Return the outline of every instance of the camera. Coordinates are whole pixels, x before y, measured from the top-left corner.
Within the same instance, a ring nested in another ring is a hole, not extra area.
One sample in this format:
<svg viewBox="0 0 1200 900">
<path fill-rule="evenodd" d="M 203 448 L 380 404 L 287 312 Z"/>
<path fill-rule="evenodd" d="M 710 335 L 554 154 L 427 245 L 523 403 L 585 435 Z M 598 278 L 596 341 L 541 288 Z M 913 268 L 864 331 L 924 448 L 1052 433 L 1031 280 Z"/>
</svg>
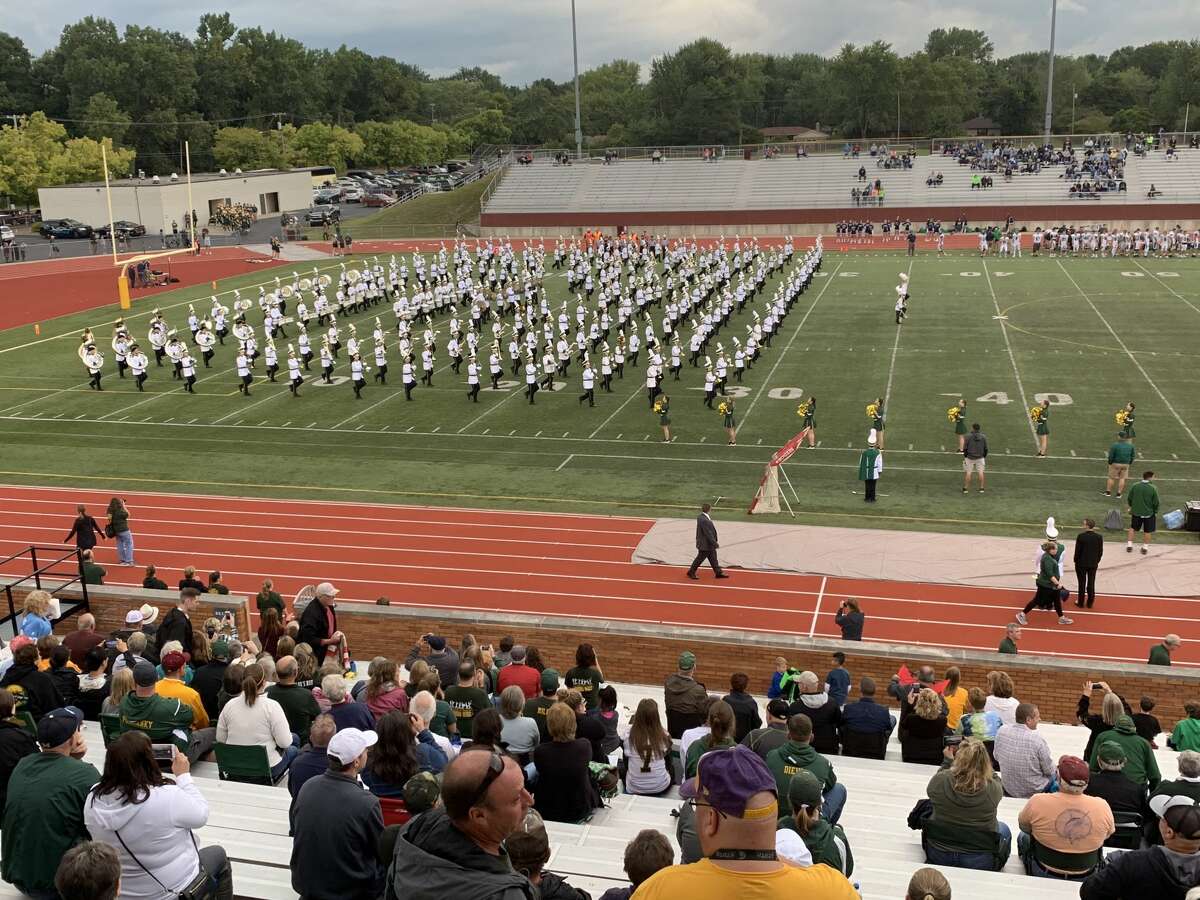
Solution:
<svg viewBox="0 0 1200 900">
<path fill-rule="evenodd" d="M 173 762 L 176 749 L 174 744 L 160 744 L 156 743 L 152 745 L 152 751 L 155 761 L 161 765 L 165 763 L 168 767 Z"/>
<path fill-rule="evenodd" d="M 956 747 L 962 744 L 963 739 L 963 735 L 959 734 L 952 734 L 944 736 L 944 746 L 949 747 L 953 746 Z"/>
</svg>

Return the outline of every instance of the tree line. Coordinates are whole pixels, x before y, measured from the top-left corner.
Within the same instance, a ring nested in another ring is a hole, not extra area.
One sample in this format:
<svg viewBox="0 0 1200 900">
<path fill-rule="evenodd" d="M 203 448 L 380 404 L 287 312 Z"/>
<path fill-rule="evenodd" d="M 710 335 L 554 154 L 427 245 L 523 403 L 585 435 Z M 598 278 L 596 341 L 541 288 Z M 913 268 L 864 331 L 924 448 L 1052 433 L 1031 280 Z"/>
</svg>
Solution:
<svg viewBox="0 0 1200 900">
<path fill-rule="evenodd" d="M 122 32 L 108 19 L 90 16 L 64 28 L 57 46 L 35 58 L 18 38 L 0 32 L 0 113 L 30 114 L 39 111 L 66 127 L 66 139 L 105 139 L 134 151 L 134 165 L 148 174 L 182 170 L 182 142 L 190 144 L 193 169 L 317 164 L 387 166 L 439 161 L 483 144 L 573 146 L 574 87 L 548 78 L 512 86 L 482 68 L 466 68 L 437 79 L 408 63 L 343 46 L 335 50 L 312 48 L 276 32 L 236 26 L 228 13 L 202 15 L 193 36 L 130 24 Z M 705 37 L 656 58 L 647 69 L 622 58 L 581 73 L 582 128 L 590 146 L 752 143 L 770 126 L 806 126 L 852 140 L 888 135 L 953 136 L 974 116 L 989 116 L 1006 135 L 1039 133 L 1045 99 L 1047 53 L 1029 52 L 998 59 L 985 32 L 941 27 L 931 31 L 923 49 L 901 57 L 886 41 L 844 45 L 836 55 L 740 53 Z M 1162 41 L 1100 54 L 1056 58 L 1054 129 L 1070 129 L 1073 97 L 1075 132 L 1133 131 L 1182 128 L 1188 103 L 1200 100 L 1200 41 Z"/>
</svg>

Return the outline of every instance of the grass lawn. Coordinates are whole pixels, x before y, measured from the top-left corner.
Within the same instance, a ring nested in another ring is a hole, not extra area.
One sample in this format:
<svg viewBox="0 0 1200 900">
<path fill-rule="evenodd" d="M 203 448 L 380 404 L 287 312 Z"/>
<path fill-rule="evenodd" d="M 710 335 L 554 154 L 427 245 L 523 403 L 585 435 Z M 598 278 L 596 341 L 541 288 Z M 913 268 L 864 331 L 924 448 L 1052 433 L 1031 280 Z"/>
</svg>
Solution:
<svg viewBox="0 0 1200 900">
<path fill-rule="evenodd" d="M 478 180 L 451 191 L 428 193 L 409 201 L 382 210 L 375 214 L 347 222 L 343 226 L 343 231 L 356 239 L 454 236 L 455 225 L 476 223 L 479 219 L 481 196 L 498 173 L 491 173 Z M 309 229 L 309 240 L 321 237 L 322 229 Z"/>
<path fill-rule="evenodd" d="M 152 368 L 145 395 L 116 378 L 109 343 L 112 308 L 43 323 L 40 339 L 29 328 L 0 333 L 0 420 L 5 432 L 0 481 L 97 487 L 682 516 L 706 498 L 726 517 L 743 516 L 771 452 L 800 429 L 795 409 L 801 395 L 818 395 L 818 450 L 801 450 L 786 467 L 799 494 L 797 521 L 807 523 L 1027 535 L 1051 514 L 1068 528 L 1087 514 L 1100 520 L 1116 502 L 1102 496 L 1106 452 L 1115 435 L 1114 412 L 1129 399 L 1137 403 L 1137 470 L 1155 469 L 1165 512 L 1200 496 L 1200 394 L 1195 390 L 1200 264 L 1197 260 L 982 259 L 966 253 L 940 259 L 926 251 L 912 261 L 910 319 L 895 326 L 893 285 L 910 262 L 898 254 L 830 253 L 812 288 L 797 300 L 776 338 L 738 388 L 739 445 L 728 448 L 719 415 L 702 406 L 702 370 L 685 365 L 681 382 L 667 381 L 676 443 L 664 445 L 644 387 L 645 358 L 591 408 L 579 405 L 579 366 L 573 363 L 566 385 L 529 405 L 516 378 L 468 403 L 464 376 L 449 372 L 443 347 L 433 388 L 419 387 L 405 403 L 395 351 L 387 387 L 370 384 L 357 402 L 347 382 L 318 387 L 315 368 L 299 398 L 259 377 L 249 399 L 236 393 L 232 347 L 219 348 L 212 370 L 201 370 L 197 396 L 184 395 L 165 369 Z M 961 395 L 989 438 L 988 494 L 961 495 L 961 462 L 946 411 Z M 864 505 L 855 467 L 870 424 L 863 408 L 877 396 L 887 397 L 885 466 L 877 505 Z M 206 312 L 210 291 L 196 288 L 155 297 L 126 318 L 141 339 L 153 304 L 184 334 L 187 302 Z M 104 394 L 90 392 L 74 350 L 83 325 L 92 325 L 107 357 Z M 1052 402 L 1050 458 L 1038 459 L 1028 409 L 1045 394 Z M 383 304 L 359 320 L 359 333 L 368 338 L 375 314 L 391 327 L 392 311 Z M 552 274 L 546 282 L 556 307 L 566 295 L 565 279 Z M 259 272 L 222 282 L 221 290 L 252 285 L 264 278 Z M 744 334 L 750 308 L 719 339 Z M 1160 541 L 1196 538 L 1160 531 Z M 335 374 L 347 375 L 344 353 Z"/>
</svg>

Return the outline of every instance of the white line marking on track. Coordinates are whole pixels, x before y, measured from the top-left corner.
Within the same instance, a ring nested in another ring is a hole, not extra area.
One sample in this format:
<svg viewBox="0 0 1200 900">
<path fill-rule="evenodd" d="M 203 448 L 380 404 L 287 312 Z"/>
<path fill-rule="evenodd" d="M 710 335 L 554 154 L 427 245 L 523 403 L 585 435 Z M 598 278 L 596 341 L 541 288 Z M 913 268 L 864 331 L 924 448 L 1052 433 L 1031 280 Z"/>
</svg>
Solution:
<svg viewBox="0 0 1200 900">
<path fill-rule="evenodd" d="M 822 600 L 824 595 L 827 582 L 827 576 L 822 576 L 822 578 L 815 604 L 809 634 L 810 638 L 814 636 L 820 610 Z"/>
</svg>

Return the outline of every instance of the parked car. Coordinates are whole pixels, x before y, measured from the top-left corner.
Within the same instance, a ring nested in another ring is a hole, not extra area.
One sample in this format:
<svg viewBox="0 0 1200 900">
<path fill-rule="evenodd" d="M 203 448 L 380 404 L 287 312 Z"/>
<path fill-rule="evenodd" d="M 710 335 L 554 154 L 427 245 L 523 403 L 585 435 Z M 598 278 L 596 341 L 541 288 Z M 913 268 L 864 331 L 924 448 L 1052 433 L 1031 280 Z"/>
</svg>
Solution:
<svg viewBox="0 0 1200 900">
<path fill-rule="evenodd" d="M 145 227 L 139 223 L 126 220 L 119 220 L 113 223 L 118 237 L 138 237 L 143 236 L 147 233 Z M 109 236 L 110 228 L 107 223 L 94 229 L 95 236 L 106 238 Z"/>
<path fill-rule="evenodd" d="M 306 215 L 306 221 L 311 226 L 323 226 L 335 222 L 340 221 L 340 210 L 335 206 L 317 206 L 310 209 Z"/>
<path fill-rule="evenodd" d="M 371 193 L 365 195 L 361 201 L 363 206 L 371 208 L 386 207 L 395 202 L 395 198 L 382 193 Z"/>
<path fill-rule="evenodd" d="M 363 190 L 358 187 L 346 189 L 343 193 L 342 199 L 346 202 L 361 202 L 363 195 Z"/>
<path fill-rule="evenodd" d="M 73 219 L 57 219 L 45 220 L 41 223 L 40 232 L 44 238 L 54 237 L 58 239 L 69 238 L 90 238 L 93 233 L 92 227 Z"/>
</svg>

